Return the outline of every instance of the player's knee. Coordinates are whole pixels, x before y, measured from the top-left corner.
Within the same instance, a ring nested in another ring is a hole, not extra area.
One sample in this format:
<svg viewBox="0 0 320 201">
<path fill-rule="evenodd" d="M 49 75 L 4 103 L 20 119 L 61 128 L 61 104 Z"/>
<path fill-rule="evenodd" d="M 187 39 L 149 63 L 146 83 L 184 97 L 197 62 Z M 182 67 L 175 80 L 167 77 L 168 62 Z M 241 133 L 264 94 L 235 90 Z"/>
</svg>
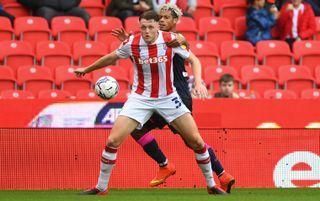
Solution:
<svg viewBox="0 0 320 201">
<path fill-rule="evenodd" d="M 194 139 L 190 142 L 188 143 L 190 148 L 194 150 L 199 150 L 203 148 L 204 147 L 204 143 L 202 139 L 201 138 L 198 138 Z"/>
<path fill-rule="evenodd" d="M 110 136 L 107 141 L 107 146 L 110 147 L 115 148 L 119 148 L 121 143 L 120 140 L 114 138 L 110 138 Z"/>
</svg>

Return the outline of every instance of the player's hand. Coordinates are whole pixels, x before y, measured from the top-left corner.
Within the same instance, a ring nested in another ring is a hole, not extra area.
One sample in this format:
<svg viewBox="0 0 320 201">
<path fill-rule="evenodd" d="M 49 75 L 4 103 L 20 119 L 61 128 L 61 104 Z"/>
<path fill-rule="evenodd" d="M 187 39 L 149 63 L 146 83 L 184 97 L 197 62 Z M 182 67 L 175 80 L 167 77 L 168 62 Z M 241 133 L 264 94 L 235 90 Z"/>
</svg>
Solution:
<svg viewBox="0 0 320 201">
<path fill-rule="evenodd" d="M 186 42 L 185 38 L 182 36 L 178 34 L 175 34 L 176 37 L 172 40 L 168 42 L 167 41 L 167 46 L 173 48 L 178 47 L 185 44 Z"/>
<path fill-rule="evenodd" d="M 77 77 L 81 77 L 85 75 L 87 73 L 85 68 L 78 68 L 74 70 L 74 72 Z"/>
<path fill-rule="evenodd" d="M 206 86 L 202 84 L 198 84 L 200 85 L 195 85 L 195 86 L 192 91 L 192 95 L 201 99 L 202 99 L 202 100 L 207 98 L 208 96 L 208 92 Z"/>
<path fill-rule="evenodd" d="M 294 8 L 293 4 L 291 3 L 287 5 L 286 11 L 289 12 L 287 11 L 292 11 Z"/>
<path fill-rule="evenodd" d="M 116 37 L 121 41 L 123 42 L 124 41 L 129 38 L 129 34 L 125 31 L 123 27 L 119 28 L 117 28 L 112 30 L 111 33 L 112 35 Z"/>
</svg>

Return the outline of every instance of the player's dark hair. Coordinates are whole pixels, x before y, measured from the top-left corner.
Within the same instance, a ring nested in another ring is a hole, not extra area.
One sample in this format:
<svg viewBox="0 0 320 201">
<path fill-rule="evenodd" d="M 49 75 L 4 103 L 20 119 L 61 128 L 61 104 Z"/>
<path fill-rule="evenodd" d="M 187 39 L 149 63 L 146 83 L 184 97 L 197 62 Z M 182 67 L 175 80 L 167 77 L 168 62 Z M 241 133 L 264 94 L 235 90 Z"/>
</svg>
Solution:
<svg viewBox="0 0 320 201">
<path fill-rule="evenodd" d="M 220 78 L 219 82 L 220 84 L 224 82 L 234 82 L 234 77 L 230 74 L 223 74 Z"/>
<path fill-rule="evenodd" d="M 154 11 L 147 11 L 143 13 L 142 13 L 139 18 L 139 21 L 143 20 L 141 19 L 149 20 L 153 20 L 157 22 L 161 19 L 160 18 L 158 14 Z"/>
</svg>

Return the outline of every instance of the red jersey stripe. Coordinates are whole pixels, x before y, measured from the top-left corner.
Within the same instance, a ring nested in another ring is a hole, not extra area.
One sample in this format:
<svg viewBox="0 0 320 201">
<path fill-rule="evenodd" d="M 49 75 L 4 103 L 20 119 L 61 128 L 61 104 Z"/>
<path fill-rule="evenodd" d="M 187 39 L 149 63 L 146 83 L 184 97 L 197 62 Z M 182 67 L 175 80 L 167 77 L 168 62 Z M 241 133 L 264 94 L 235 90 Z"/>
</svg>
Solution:
<svg viewBox="0 0 320 201">
<path fill-rule="evenodd" d="M 151 97 L 153 98 L 157 98 L 159 95 L 159 75 L 158 62 L 153 62 L 155 63 L 150 63 L 151 79 Z M 158 58 L 158 48 L 156 44 L 152 44 L 154 45 L 148 45 L 149 58 L 153 58 L 151 60 L 154 58 Z"/>
<path fill-rule="evenodd" d="M 144 75 L 143 71 L 142 64 L 139 64 L 140 52 L 139 48 L 140 46 L 140 42 L 141 36 L 140 34 L 136 36 L 135 36 L 132 43 L 131 47 L 132 55 L 134 59 L 135 63 L 137 67 L 138 75 L 138 85 L 136 91 L 135 91 L 136 93 L 141 95 L 144 91 Z"/>
<path fill-rule="evenodd" d="M 166 63 L 166 89 L 167 95 L 171 94 L 173 92 L 173 88 L 172 86 L 173 80 L 171 80 L 171 76 L 172 60 L 172 48 L 168 47 L 167 46 L 166 56 L 167 54 L 168 61 Z M 166 43 L 172 40 L 171 35 L 169 32 L 162 32 L 163 36 L 163 38 L 165 42 Z"/>
</svg>

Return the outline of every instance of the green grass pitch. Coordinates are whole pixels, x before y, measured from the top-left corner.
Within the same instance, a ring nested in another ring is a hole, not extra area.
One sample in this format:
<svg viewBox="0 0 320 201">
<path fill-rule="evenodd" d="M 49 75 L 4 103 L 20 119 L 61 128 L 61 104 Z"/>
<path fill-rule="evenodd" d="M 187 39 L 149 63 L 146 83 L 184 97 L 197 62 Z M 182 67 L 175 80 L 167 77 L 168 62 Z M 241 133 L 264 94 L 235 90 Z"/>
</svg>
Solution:
<svg viewBox="0 0 320 201">
<path fill-rule="evenodd" d="M 233 189 L 232 194 L 225 196 L 220 196 L 208 195 L 205 189 L 111 189 L 109 195 L 105 196 L 81 196 L 76 194 L 80 191 L 70 190 L 60 190 L 38 191 L 0 191 L 0 200 L 3 201 L 105 201 L 160 201 L 210 201 L 214 200 L 225 201 L 320 201 L 320 189 L 309 189 L 305 188 L 303 189 Z"/>
</svg>

